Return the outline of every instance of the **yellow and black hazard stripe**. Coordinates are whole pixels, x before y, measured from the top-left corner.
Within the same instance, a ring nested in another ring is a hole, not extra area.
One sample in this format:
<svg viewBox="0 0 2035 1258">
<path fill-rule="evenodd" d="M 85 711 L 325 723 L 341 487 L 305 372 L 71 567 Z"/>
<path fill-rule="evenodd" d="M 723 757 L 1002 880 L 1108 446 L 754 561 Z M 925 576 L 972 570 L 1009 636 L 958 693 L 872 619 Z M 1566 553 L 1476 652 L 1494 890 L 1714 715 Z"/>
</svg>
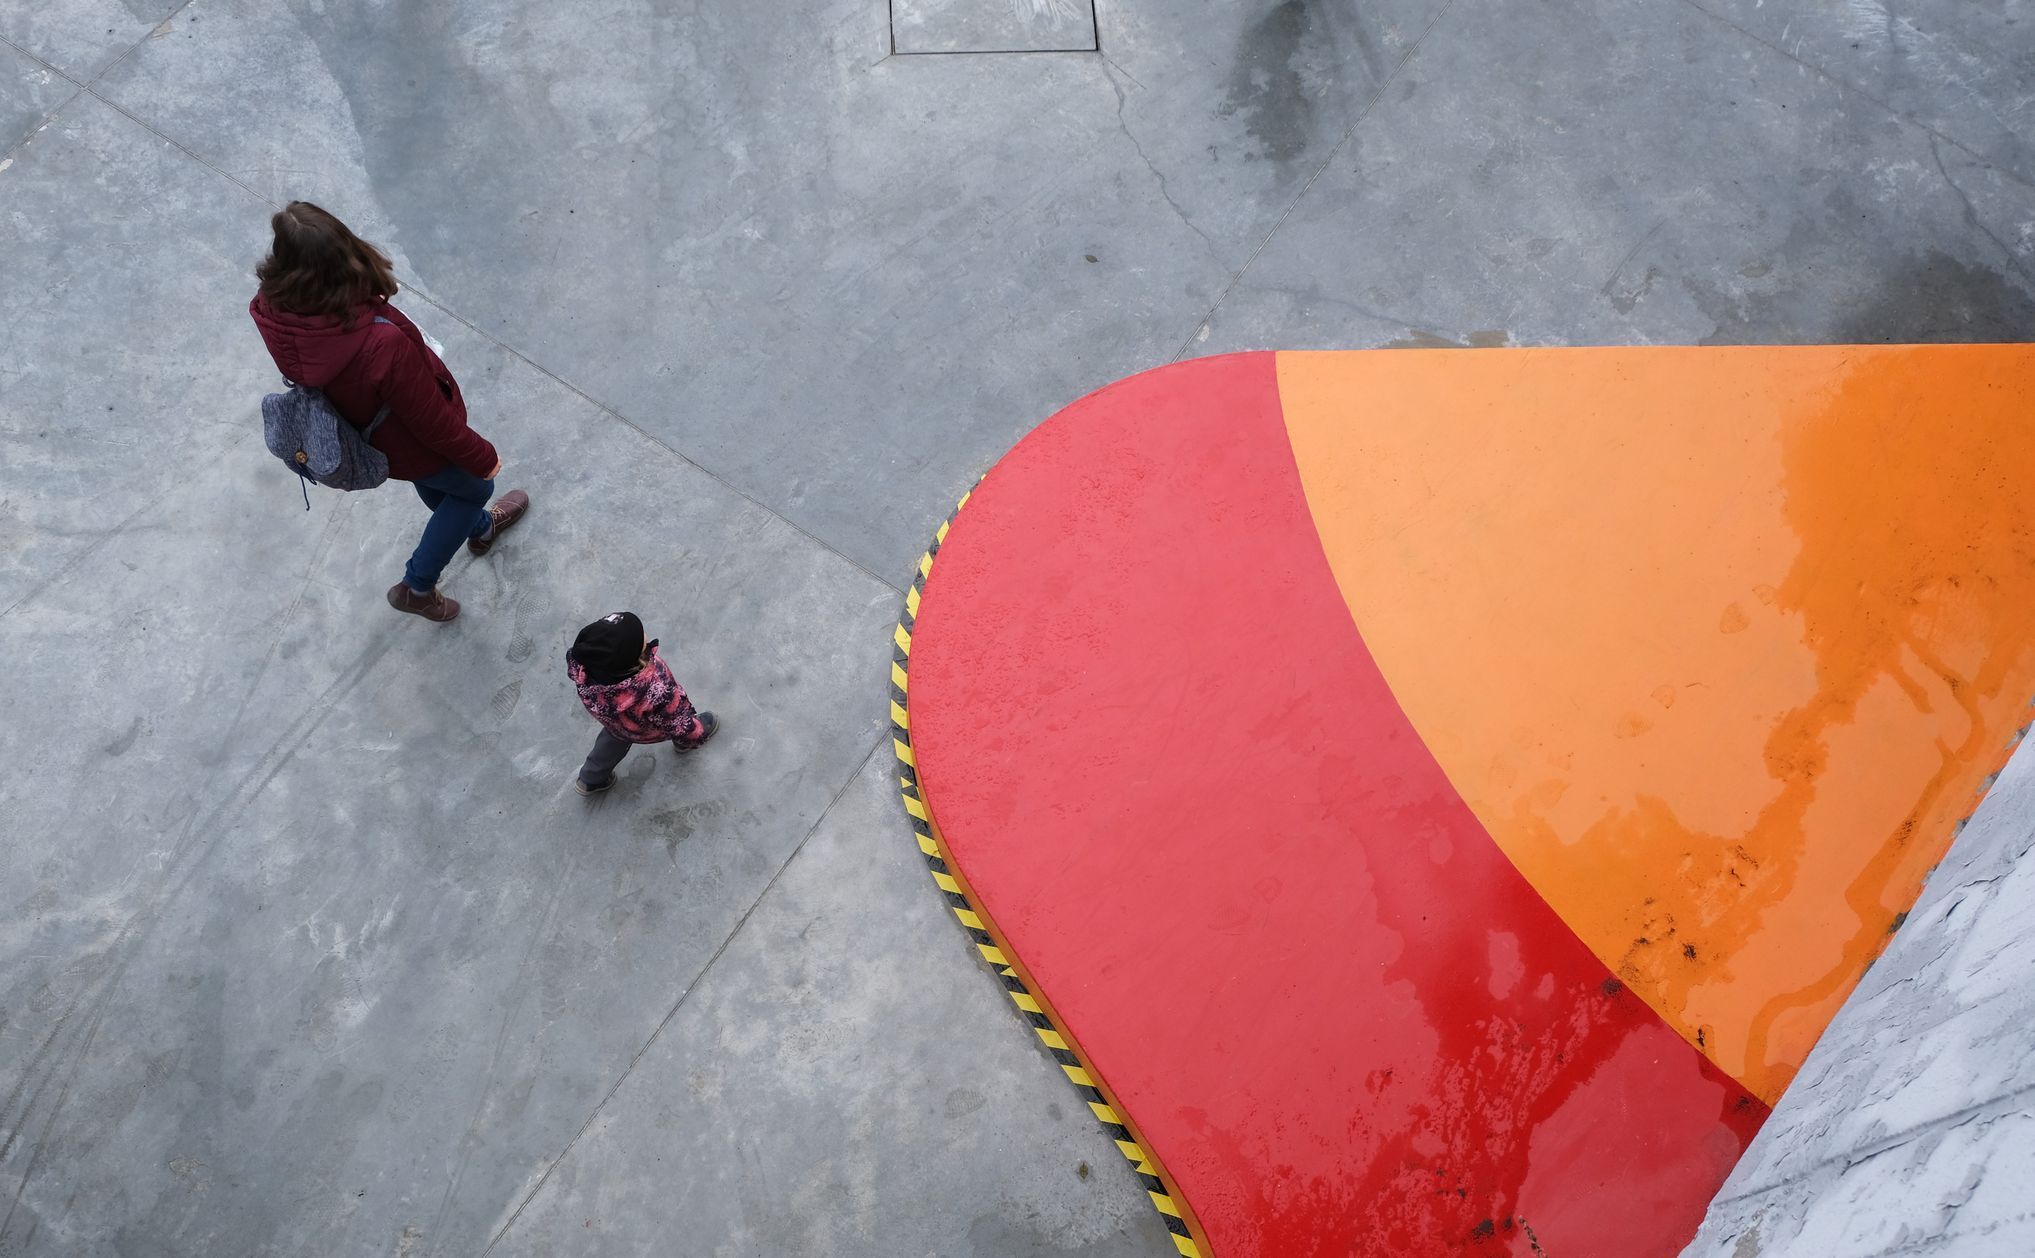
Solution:
<svg viewBox="0 0 2035 1258">
<path fill-rule="evenodd" d="M 1132 1167 L 1166 1225 L 1179 1255 L 1202 1258 L 1206 1251 L 1156 1165 L 1043 1004 L 1028 987 L 972 903 L 963 884 L 948 863 L 920 786 L 911 740 L 908 698 L 908 667 L 912 638 L 926 582 L 953 521 L 953 515 L 938 527 L 933 544 L 919 561 L 895 635 L 891 674 L 891 716 L 904 806 L 933 879 L 983 960 L 995 971 L 1004 989 Z M 955 508 L 956 515 L 969 501 L 965 494 Z"/>
</svg>

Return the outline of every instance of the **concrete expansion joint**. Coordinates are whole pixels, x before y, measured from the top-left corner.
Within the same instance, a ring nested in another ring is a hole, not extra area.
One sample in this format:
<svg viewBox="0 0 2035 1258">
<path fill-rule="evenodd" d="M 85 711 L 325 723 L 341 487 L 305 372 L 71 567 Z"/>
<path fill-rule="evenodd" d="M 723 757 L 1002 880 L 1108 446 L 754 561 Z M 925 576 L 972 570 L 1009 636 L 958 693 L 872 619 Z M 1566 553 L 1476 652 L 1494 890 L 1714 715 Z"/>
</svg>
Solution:
<svg viewBox="0 0 2035 1258">
<path fill-rule="evenodd" d="M 880 736 L 855 764 L 802 837 L 728 931 L 702 967 L 683 987 L 668 1010 L 558 1153 L 546 1162 L 543 1169 L 490 1239 L 482 1254 L 482 1258 L 494 1252 L 549 1182 L 556 1169 L 570 1156 L 694 993 L 706 982 L 707 978 L 774 889 L 883 746 Z"/>
<path fill-rule="evenodd" d="M 411 276 L 403 279 L 408 293 L 469 331 L 544 376 L 679 462 L 695 470 L 829 554 L 885 588 L 902 594 L 903 588 L 739 484 L 677 448 L 583 388 L 458 312 Z M 51 112 L 53 117 L 80 95 L 89 95 L 148 134 L 234 186 L 270 210 L 280 209 L 280 204 L 131 111 L 97 92 L 95 85 L 125 59 L 123 55 Z M 127 523 L 148 513 L 145 504 L 99 543 L 75 557 L 73 566 L 124 529 Z M 33 589 L 0 611 L 3 618 L 33 595 Z M 193 0 L 183 0 L 162 25 L 166 25 Z"/>
<path fill-rule="evenodd" d="M 98 84 L 149 42 L 162 34 L 193 0 L 180 0 L 144 36 L 107 63 L 88 79 L 68 73 L 49 61 L 32 53 L 9 39 L 0 38 L 0 44 L 75 87 L 74 91 L 45 114 L 41 123 L 17 143 L 0 152 L 0 170 L 10 163 L 17 151 L 25 147 L 83 94 L 111 105 L 96 90 Z M 151 132 L 168 142 L 167 138 L 149 128 Z"/>
<path fill-rule="evenodd" d="M 1798 48 L 1792 51 L 1782 43 L 1767 39 L 1696 0 L 1682 0 L 1692 9 L 1745 39 L 1785 58 L 1801 69 L 1869 102 L 1895 118 L 1956 149 L 2004 177 L 2026 187 L 2035 186 L 1988 161 L 1984 155 L 1956 137 L 1945 133 L 1887 100 L 1835 75 L 1823 66 L 1801 56 Z"/>
<path fill-rule="evenodd" d="M 341 1250 L 385 1244 L 446 1252 L 655 1248 L 662 1214 L 756 1248 L 1008 1253 L 1171 1248 L 1063 1093 L 1030 1059 L 1088 1052 L 1128 1097 L 1149 1050 L 1113 1051 L 968 842 L 958 760 L 929 767 L 945 851 L 978 875 L 961 903 L 1035 971 L 982 959 L 1029 1031 L 1072 1029 L 1090 1043 L 1016 1051 L 971 967 L 941 961 L 922 887 L 865 850 L 888 826 L 878 757 L 844 800 L 827 794 L 871 743 L 855 651 L 908 588 L 899 559 L 1022 424 L 1123 367 L 1228 350 L 1255 344 L 1372 345 L 1412 328 L 1457 340 L 1502 323 L 1516 342 L 1750 342 L 2028 335 L 2035 257 L 1999 258 L 2030 217 L 2035 148 L 2012 124 L 2035 87 L 1996 6 L 1867 0 L 1786 14 L 1742 0 L 1647 6 L 1230 6 L 1115 0 L 1108 48 L 985 62 L 882 57 L 877 11 L 819 14 L 820 26 L 735 7 L 707 23 L 645 5 L 598 24 L 567 11 L 220 4 L 49 0 L 0 18 L 0 188 L 10 208 L 10 450 L 0 623 L 21 652 L 4 709 L 25 841 L 8 896 L 17 1123 L 0 1114 L 2 1252 L 49 1246 Z M 575 511 L 570 548 L 515 548 L 447 584 L 489 613 L 353 673 L 364 646 L 423 642 L 421 624 L 355 625 L 352 602 L 392 502 L 340 497 L 324 536 L 249 478 L 242 319 L 251 222 L 295 194 L 367 212 L 443 291 L 405 282 L 487 368 L 479 399 L 546 461 L 577 458 L 572 503 L 670 507 L 636 530 Z M 1805 1253 L 1927 1253 L 1940 1215 L 1974 1251 L 2023 1253 L 2016 1163 L 2035 1134 L 2026 1024 L 2028 895 L 2035 760 L 2024 756 L 1866 986 L 1730 1189 Z M 622 586 L 697 605 L 704 676 L 756 709 L 756 749 L 587 813 L 556 795 L 558 679 L 530 593 Z M 1143 1101 L 1137 1115 L 1212 1228 L 1223 1201 Z M 919 654 L 921 752 L 934 759 L 943 600 Z M 443 822 L 408 839 L 340 793 L 359 781 L 394 812 Z M 163 460 L 134 459 L 142 413 L 184 426 Z M 1930 673 L 1903 654 L 1890 672 L 1956 721 Z M 2025 706 L 1974 741 L 2002 755 L 2027 739 Z M 1069 0 L 915 0 L 918 11 L 1020 9 Z M 966 517 L 942 582 L 959 584 L 979 537 Z M 1262 40 L 1252 20 L 1285 10 L 1304 40 Z M 145 666 L 86 675 L 92 643 Z M 1895 618 L 1922 648 L 1949 622 Z M 1764 878 L 1817 884 L 1817 869 L 1769 866 Z M 1830 816 L 1857 777 L 1824 777 Z M 1852 1239 L 1811 1247 L 1840 1211 Z M 1040 992 L 1042 1029 L 1009 981 Z M 1676 721 L 1715 699 L 1683 690 Z"/>
</svg>

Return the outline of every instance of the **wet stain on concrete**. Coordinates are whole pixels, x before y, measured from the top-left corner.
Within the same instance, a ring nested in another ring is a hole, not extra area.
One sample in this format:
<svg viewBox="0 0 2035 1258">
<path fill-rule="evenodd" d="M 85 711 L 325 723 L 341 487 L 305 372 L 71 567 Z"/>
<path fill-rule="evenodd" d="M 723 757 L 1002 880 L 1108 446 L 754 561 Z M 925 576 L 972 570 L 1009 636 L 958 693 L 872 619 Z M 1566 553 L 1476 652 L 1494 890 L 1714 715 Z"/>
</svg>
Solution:
<svg viewBox="0 0 2035 1258">
<path fill-rule="evenodd" d="M 113 757 L 119 757 L 131 749 L 141 734 L 143 722 L 141 716 L 136 716 L 127 730 L 104 748 L 105 753 Z"/>
<path fill-rule="evenodd" d="M 1685 277 L 1683 283 L 1694 303 L 1716 327 L 1701 343 L 1707 345 L 1794 343 L 1871 344 L 1980 343 L 2020 342 L 2035 337 L 2035 295 L 2008 273 L 1933 250 L 1912 255 L 1861 292 L 1833 295 L 1823 306 L 1806 306 L 1795 286 L 1777 282 L 1764 262 L 1741 267 L 1740 275 L 1763 283 L 1760 288 L 1721 285 L 1700 277 Z"/>
<path fill-rule="evenodd" d="M 1836 328 L 1839 343 L 2019 342 L 2035 337 L 2035 297 L 2001 272 L 1963 261 L 1935 249 L 1915 257 L 1883 281 L 1866 302 L 1847 312 Z"/>
<path fill-rule="evenodd" d="M 1283 0 L 1245 31 L 1227 86 L 1225 101 L 1219 112 L 1224 117 L 1241 116 L 1249 134 L 1259 147 L 1254 155 L 1284 164 L 1302 156 L 1312 131 L 1313 103 L 1308 97 L 1298 61 L 1315 27 L 1310 0 Z"/>
</svg>

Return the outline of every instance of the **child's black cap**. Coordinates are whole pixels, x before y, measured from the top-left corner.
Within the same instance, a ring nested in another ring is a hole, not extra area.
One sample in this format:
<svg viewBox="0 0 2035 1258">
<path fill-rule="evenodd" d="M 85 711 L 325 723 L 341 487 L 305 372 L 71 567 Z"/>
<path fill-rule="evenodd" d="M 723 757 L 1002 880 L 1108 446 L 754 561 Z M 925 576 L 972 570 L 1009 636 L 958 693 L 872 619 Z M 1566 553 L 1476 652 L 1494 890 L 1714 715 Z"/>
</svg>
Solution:
<svg viewBox="0 0 2035 1258">
<path fill-rule="evenodd" d="M 637 672 L 645 645 L 644 628 L 639 618 L 631 612 L 624 611 L 610 614 L 584 627 L 579 633 L 570 652 L 571 657 L 585 669 L 589 680 L 603 684 L 624 680 Z"/>
</svg>

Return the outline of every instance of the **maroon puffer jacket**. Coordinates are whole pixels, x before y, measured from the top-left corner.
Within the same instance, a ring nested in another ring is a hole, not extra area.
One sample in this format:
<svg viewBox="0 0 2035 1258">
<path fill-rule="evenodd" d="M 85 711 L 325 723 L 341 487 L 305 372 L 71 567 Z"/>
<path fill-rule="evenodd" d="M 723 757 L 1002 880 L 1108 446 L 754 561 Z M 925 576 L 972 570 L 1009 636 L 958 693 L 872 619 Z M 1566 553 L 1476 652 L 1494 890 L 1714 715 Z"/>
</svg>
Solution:
<svg viewBox="0 0 2035 1258">
<path fill-rule="evenodd" d="M 390 477 L 415 481 L 454 464 L 476 477 L 485 478 L 497 464 L 496 448 L 468 427 L 466 408 L 456 380 L 405 314 L 384 300 L 360 307 L 350 323 L 327 316 L 302 316 L 276 309 L 257 294 L 248 308 L 278 369 L 291 382 L 321 390 L 347 421 L 364 429 L 384 404 L 390 408 L 389 418 L 374 432 L 370 443 L 388 457 Z M 389 320 L 387 324 L 373 322 L 376 316 Z"/>
</svg>

